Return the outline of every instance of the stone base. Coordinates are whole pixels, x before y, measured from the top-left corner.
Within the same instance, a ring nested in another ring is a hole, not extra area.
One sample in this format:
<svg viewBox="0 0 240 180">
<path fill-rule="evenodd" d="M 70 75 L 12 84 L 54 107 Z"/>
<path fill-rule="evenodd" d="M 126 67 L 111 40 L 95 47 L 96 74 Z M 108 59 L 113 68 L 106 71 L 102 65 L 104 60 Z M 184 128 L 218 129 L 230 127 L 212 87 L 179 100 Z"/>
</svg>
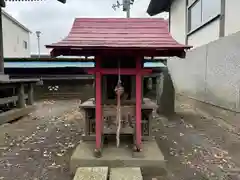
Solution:
<svg viewBox="0 0 240 180">
<path fill-rule="evenodd" d="M 94 157 L 93 152 L 95 146 L 94 142 L 88 141 L 90 142 L 83 142 L 79 145 L 78 145 L 71 158 L 70 165 L 70 170 L 73 175 L 78 167 L 101 167 L 106 166 L 110 168 L 123 167 L 140 167 L 142 171 L 143 175 L 151 174 L 162 175 L 163 171 L 165 167 L 165 162 L 164 157 L 156 142 L 154 141 L 149 141 L 143 142 L 143 157 L 137 157 L 133 158 L 133 154 L 132 149 L 128 146 L 122 144 L 122 146 L 118 148 L 114 145 L 107 145 L 103 148 L 102 157 L 98 158 Z"/>
</svg>

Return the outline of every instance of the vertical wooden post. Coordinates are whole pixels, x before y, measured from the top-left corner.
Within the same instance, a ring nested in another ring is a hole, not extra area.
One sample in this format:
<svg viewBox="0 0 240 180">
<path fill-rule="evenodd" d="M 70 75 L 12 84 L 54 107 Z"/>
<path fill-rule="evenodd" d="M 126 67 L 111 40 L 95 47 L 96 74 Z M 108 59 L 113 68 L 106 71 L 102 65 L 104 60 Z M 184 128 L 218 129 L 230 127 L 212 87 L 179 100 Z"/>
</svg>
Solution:
<svg viewBox="0 0 240 180">
<path fill-rule="evenodd" d="M 18 108 L 24 108 L 25 106 L 25 100 L 24 95 L 25 97 L 24 90 L 24 84 L 21 83 L 18 88 Z"/>
<path fill-rule="evenodd" d="M 102 140 L 102 104 L 102 100 L 101 95 L 102 97 L 101 87 L 101 83 L 100 64 L 101 59 L 98 57 L 96 57 L 96 66 L 95 83 L 95 101 L 96 107 L 95 111 L 96 115 L 96 147 L 95 152 L 100 156 L 101 152 Z"/>
<path fill-rule="evenodd" d="M 142 81 L 141 68 L 142 70 L 141 58 L 138 57 L 137 61 L 136 59 L 136 72 L 137 70 L 136 78 L 136 147 L 139 151 L 141 148 L 142 135 L 141 122 L 141 118 L 142 100 Z"/>
<path fill-rule="evenodd" d="M 34 103 L 34 94 L 33 85 L 31 82 L 28 86 L 28 99 L 27 104 L 29 105 L 33 105 Z"/>
<path fill-rule="evenodd" d="M 157 105 L 160 105 L 160 90 L 161 92 L 160 85 L 160 75 L 156 77 L 156 99 Z"/>
<path fill-rule="evenodd" d="M 132 87 L 131 92 L 131 99 L 136 99 L 136 78 L 133 74 L 133 76 L 131 76 L 131 82 L 132 80 L 131 85 L 131 89 Z"/>
<path fill-rule="evenodd" d="M 107 97 L 106 90 L 107 92 L 106 86 L 107 84 L 106 83 L 107 81 L 106 76 L 102 76 L 101 78 L 102 80 L 102 84 L 101 82 L 102 88 L 102 104 L 105 104 L 107 99 Z"/>
</svg>

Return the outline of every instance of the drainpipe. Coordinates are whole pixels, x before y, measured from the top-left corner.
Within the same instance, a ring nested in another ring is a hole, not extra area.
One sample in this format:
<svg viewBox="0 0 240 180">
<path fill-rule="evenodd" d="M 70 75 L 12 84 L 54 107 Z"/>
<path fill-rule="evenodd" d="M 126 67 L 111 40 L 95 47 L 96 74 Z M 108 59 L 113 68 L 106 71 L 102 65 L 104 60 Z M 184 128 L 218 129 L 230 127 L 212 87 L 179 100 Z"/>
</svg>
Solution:
<svg viewBox="0 0 240 180">
<path fill-rule="evenodd" d="M 0 6 L 0 75 L 3 74 L 4 74 L 4 63 L 3 48 L 3 37 L 2 22 L 2 9 Z"/>
</svg>

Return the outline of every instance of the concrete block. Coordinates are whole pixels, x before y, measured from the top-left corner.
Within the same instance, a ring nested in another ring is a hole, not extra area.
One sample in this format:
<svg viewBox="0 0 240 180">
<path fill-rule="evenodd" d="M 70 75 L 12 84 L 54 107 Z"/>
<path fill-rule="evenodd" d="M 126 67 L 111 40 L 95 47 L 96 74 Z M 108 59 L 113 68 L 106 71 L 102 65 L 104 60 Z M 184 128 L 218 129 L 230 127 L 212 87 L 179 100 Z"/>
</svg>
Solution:
<svg viewBox="0 0 240 180">
<path fill-rule="evenodd" d="M 108 174 L 108 167 L 80 167 L 82 168 L 78 168 L 74 177 L 74 180 L 107 180 Z"/>
<path fill-rule="evenodd" d="M 5 74 L 0 74 L 0 82 L 9 81 L 9 75 Z"/>
<path fill-rule="evenodd" d="M 27 115 L 36 109 L 36 106 L 34 105 L 30 105 L 32 106 L 27 106 L 24 108 L 15 108 L 11 110 L 1 113 L 0 114 L 0 125 L 13 121 L 19 118 L 23 117 Z"/>
<path fill-rule="evenodd" d="M 143 180 L 143 178 L 141 173 L 141 169 L 138 167 L 130 167 L 128 168 L 112 168 L 110 171 L 110 180 Z"/>
</svg>

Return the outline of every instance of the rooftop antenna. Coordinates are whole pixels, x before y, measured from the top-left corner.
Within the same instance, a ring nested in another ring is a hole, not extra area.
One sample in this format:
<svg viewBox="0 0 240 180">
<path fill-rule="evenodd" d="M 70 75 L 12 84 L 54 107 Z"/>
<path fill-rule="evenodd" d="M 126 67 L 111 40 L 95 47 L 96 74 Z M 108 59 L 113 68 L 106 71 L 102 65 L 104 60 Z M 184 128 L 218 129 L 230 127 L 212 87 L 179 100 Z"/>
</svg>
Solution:
<svg viewBox="0 0 240 180">
<path fill-rule="evenodd" d="M 113 4 L 112 7 L 114 10 L 115 12 L 116 10 L 116 9 L 121 7 L 122 6 L 123 7 L 123 11 L 126 12 L 126 18 L 130 18 L 130 7 L 134 2 L 134 0 L 122 0 L 122 3 L 121 3 L 117 0 L 116 4 Z"/>
</svg>

